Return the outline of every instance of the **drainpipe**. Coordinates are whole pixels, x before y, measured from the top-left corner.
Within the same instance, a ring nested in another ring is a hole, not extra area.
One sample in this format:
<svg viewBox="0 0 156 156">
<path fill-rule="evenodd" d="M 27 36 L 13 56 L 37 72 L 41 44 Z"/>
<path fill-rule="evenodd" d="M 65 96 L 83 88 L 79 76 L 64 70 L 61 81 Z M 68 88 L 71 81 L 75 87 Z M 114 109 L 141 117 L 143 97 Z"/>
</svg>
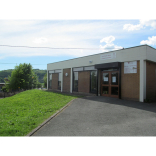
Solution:
<svg viewBox="0 0 156 156">
<path fill-rule="evenodd" d="M 99 70 L 97 68 L 97 91 L 96 95 L 98 96 L 98 78 Z"/>
<path fill-rule="evenodd" d="M 72 93 L 72 91 L 73 85 L 72 87 L 73 83 L 73 72 L 71 67 L 71 71 L 70 74 L 71 72 L 70 76 L 71 74 L 70 81 L 70 93 Z"/>
</svg>

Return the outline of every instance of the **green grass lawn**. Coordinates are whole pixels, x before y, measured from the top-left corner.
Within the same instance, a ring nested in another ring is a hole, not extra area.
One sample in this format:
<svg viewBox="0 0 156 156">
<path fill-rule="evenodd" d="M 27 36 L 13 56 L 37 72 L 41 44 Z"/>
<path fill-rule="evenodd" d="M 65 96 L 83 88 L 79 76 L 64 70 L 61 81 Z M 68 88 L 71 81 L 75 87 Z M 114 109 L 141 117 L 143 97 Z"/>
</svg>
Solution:
<svg viewBox="0 0 156 156">
<path fill-rule="evenodd" d="M 43 122 L 49 117 L 73 99 L 78 97 L 75 96 L 65 95 L 57 93 L 50 92 L 39 90 L 33 89 L 35 90 L 30 90 L 22 92 L 11 97 L 3 98 L 5 99 L 0 99 L 0 136 L 24 136 L 26 135 Z"/>
</svg>

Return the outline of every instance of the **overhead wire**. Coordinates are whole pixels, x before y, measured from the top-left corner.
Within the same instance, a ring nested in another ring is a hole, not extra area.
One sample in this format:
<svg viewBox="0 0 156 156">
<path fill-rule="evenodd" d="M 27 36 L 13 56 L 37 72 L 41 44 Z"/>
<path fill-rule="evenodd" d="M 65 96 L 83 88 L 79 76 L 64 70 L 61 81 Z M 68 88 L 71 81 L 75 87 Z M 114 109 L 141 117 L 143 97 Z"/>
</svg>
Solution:
<svg viewBox="0 0 156 156">
<path fill-rule="evenodd" d="M 20 64 L 18 63 L 0 63 L 1 64 Z M 48 65 L 46 64 L 31 64 L 34 65 Z"/>
<path fill-rule="evenodd" d="M 122 49 L 120 48 L 61 48 L 47 47 L 39 47 L 25 46 L 20 46 L 6 45 L 0 45 L 2 47 L 7 47 L 20 48 L 40 48 L 45 49 L 43 48 L 48 49 L 78 49 L 89 50 L 87 49 L 91 50 L 95 50 L 106 49 Z M 18 64 L 16 63 L 0 63 L 1 64 Z M 47 65 L 45 64 L 31 64 L 34 65 Z"/>
<path fill-rule="evenodd" d="M 89 50 L 87 49 L 92 50 L 106 49 L 123 49 L 121 48 L 61 48 L 47 47 L 39 47 L 25 46 L 20 46 L 6 45 L 0 45 L 2 47 L 8 47 L 21 48 L 40 48 L 45 49 L 43 48 L 48 49 L 78 49 Z"/>
</svg>

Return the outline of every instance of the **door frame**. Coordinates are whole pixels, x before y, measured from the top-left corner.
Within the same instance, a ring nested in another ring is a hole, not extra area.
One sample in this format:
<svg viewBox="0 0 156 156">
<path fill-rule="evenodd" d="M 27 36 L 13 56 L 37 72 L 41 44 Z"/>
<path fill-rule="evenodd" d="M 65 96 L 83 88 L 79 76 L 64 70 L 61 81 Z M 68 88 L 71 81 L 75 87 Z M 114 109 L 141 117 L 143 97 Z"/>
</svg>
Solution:
<svg viewBox="0 0 156 156">
<path fill-rule="evenodd" d="M 101 71 L 101 94 L 102 96 L 111 97 L 120 98 L 120 71 L 118 70 L 116 71 Z M 111 77 L 112 79 L 111 74 L 112 73 L 114 72 L 117 72 L 118 74 L 118 85 L 112 85 L 111 82 Z M 109 75 L 109 82 L 108 80 L 109 84 L 103 84 L 103 73 L 108 73 Z M 111 87 L 118 87 L 118 95 L 111 95 Z M 109 90 L 109 93 L 107 94 L 103 94 L 102 92 L 103 86 L 107 86 Z"/>
</svg>

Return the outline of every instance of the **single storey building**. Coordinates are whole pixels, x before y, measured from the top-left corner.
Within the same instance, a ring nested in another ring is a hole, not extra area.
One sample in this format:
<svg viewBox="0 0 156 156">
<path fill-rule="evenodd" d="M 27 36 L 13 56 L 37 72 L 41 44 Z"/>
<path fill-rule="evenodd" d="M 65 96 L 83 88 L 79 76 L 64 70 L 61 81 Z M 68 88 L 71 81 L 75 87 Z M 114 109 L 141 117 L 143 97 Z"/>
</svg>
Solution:
<svg viewBox="0 0 156 156">
<path fill-rule="evenodd" d="M 156 49 L 150 46 L 146 45 L 139 46 L 101 53 L 73 59 L 52 63 L 47 64 L 47 86 L 48 90 L 52 90 L 57 91 L 75 93 L 73 92 L 81 93 L 94 94 L 98 96 L 104 96 L 125 99 L 133 100 L 142 102 L 146 99 L 156 100 Z"/>
</svg>

